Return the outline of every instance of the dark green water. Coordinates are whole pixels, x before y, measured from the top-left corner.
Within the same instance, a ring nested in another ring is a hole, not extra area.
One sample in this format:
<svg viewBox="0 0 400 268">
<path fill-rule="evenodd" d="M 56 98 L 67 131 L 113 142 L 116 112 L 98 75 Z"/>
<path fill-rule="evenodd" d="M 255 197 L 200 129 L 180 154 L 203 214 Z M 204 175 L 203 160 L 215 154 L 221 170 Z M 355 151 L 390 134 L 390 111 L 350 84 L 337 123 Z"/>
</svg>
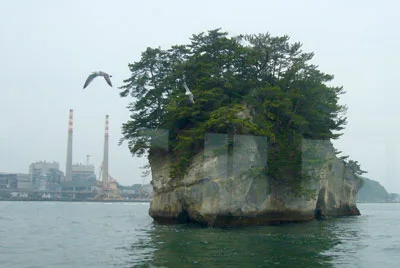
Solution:
<svg viewBox="0 0 400 268">
<path fill-rule="evenodd" d="M 15 202 L 0 202 L 0 267 L 159 267 L 392 267 L 400 267 L 400 204 L 358 204 L 363 216 L 334 219 L 321 222 L 316 221 L 308 223 L 234 229 L 201 228 L 189 225 L 165 226 L 154 224 L 147 214 L 149 203 L 113 203 Z"/>
</svg>

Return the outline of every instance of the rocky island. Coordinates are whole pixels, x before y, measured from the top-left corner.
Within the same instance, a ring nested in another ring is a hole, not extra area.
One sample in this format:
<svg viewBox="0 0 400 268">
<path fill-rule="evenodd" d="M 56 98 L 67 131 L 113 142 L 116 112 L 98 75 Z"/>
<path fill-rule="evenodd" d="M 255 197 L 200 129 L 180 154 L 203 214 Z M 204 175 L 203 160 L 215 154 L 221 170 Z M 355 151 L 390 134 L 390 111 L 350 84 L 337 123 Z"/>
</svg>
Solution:
<svg viewBox="0 0 400 268">
<path fill-rule="evenodd" d="M 157 222 L 172 223 L 194 222 L 209 226 L 222 227 L 309 221 L 319 217 L 361 215 L 356 205 L 356 194 L 362 185 L 361 174 L 365 173 L 357 162 L 343 156 L 333 147 L 331 139 L 337 139 L 346 122 L 344 115 L 346 107 L 338 104 L 339 95 L 344 93 L 342 87 L 330 87 L 325 84 L 334 78 L 319 71 L 316 66 L 309 63 L 314 53 L 302 53 L 300 43 L 289 44 L 287 36 L 272 38 L 269 34 L 257 35 L 243 35 L 230 38 L 218 29 L 193 36 L 189 45 L 174 46 L 167 50 L 147 48 L 140 61 L 129 65 L 132 74 L 121 88 L 121 97 L 131 96 L 136 99 L 130 105 L 131 119 L 123 125 L 123 140 L 127 140 L 130 151 L 135 155 L 148 157 L 154 195 L 148 214 Z M 182 82 L 193 91 L 194 103 L 188 100 Z"/>
<path fill-rule="evenodd" d="M 356 205 L 356 195 L 361 185 L 361 181 L 350 168 L 346 168 L 344 163 L 325 147 L 326 158 L 331 157 L 324 164 L 311 170 L 317 178 L 313 182 L 304 184 L 311 190 L 309 197 L 299 196 L 292 192 L 291 187 L 262 173 L 257 176 L 249 170 L 251 165 L 253 170 L 264 165 L 260 160 L 265 158 L 265 153 L 257 143 L 257 137 L 247 136 L 234 136 L 238 140 L 244 141 L 247 146 L 252 145 L 253 151 L 246 150 L 245 158 L 233 155 L 235 170 L 229 178 L 226 169 L 229 155 L 225 154 L 217 156 L 213 155 L 204 156 L 213 149 L 209 147 L 196 154 L 183 179 L 176 183 L 169 175 L 171 168 L 171 156 L 161 151 L 153 151 L 150 155 L 150 162 L 152 174 L 152 183 L 154 191 L 154 195 L 150 208 L 150 215 L 158 222 L 172 223 L 195 222 L 210 226 L 236 226 L 254 224 L 274 224 L 288 222 L 299 222 L 311 220 L 317 217 L 330 216 L 340 216 L 361 215 Z M 244 148 L 238 147 L 236 151 L 243 152 Z"/>
</svg>

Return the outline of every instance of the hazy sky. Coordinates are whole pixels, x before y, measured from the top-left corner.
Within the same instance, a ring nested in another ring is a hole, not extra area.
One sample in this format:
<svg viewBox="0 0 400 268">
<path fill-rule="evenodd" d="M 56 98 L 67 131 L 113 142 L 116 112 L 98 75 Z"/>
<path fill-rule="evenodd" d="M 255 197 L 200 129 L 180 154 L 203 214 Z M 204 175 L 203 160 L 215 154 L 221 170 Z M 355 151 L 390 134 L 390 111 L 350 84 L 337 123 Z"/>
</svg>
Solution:
<svg viewBox="0 0 400 268">
<path fill-rule="evenodd" d="M 0 91 L 0 172 L 28 172 L 29 163 L 40 160 L 59 161 L 61 170 L 65 171 L 68 117 L 68 109 L 74 109 L 74 137 L 73 162 L 85 162 L 87 153 L 92 155 L 91 160 L 98 170 L 102 157 L 105 115 L 110 114 L 110 174 L 123 184 L 143 183 L 137 168 L 146 161 L 131 157 L 126 144 L 118 147 L 118 141 L 121 137 L 121 125 L 130 117 L 126 107 L 130 99 L 119 98 L 119 87 L 130 74 L 127 64 L 139 60 L 141 53 L 148 47 L 168 48 L 170 45 L 188 43 L 191 35 L 220 27 L 232 35 L 244 33 L 270 33 L 274 36 L 288 34 L 293 42 L 301 41 L 305 52 L 315 52 L 314 62 L 324 72 L 335 75 L 332 85 L 343 86 L 347 92 L 341 99 L 341 103 L 348 105 L 348 125 L 344 135 L 339 141 L 335 141 L 336 147 L 361 163 L 363 168 L 369 171 L 367 176 L 382 183 L 389 192 L 400 192 L 397 138 L 399 134 L 398 120 L 400 95 L 397 81 L 400 58 L 399 4 L 395 1 L 273 1 L 258 0 L 238 1 L 204 1 L 161 1 L 110 1 L 15 0 L 0 2 L 0 71 L 2 84 Z M 87 89 L 81 90 L 85 79 L 94 70 L 103 70 L 112 74 L 113 88 L 109 87 L 102 78 L 96 79 Z"/>
</svg>

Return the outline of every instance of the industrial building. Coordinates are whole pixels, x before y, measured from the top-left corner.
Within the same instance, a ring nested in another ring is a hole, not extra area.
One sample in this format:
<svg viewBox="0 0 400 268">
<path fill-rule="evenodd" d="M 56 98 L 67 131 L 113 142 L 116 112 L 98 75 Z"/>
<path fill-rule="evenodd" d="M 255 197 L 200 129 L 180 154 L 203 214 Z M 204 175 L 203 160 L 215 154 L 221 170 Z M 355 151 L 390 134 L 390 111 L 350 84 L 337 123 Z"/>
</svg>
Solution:
<svg viewBox="0 0 400 268">
<path fill-rule="evenodd" d="M 93 165 L 76 164 L 71 166 L 71 180 L 65 180 L 62 184 L 62 190 L 65 191 L 91 191 L 92 187 L 94 184 L 96 180 L 95 169 Z"/>
<path fill-rule="evenodd" d="M 0 173 L 0 189 L 17 189 L 18 182 L 17 180 L 17 176 L 16 174 L 6 173 Z"/>
<path fill-rule="evenodd" d="M 33 189 L 33 186 L 30 180 L 30 178 L 29 174 L 15 173 L 0 173 L 0 189 L 12 189 L 25 190 L 29 191 Z"/>
<path fill-rule="evenodd" d="M 29 191 L 33 189 L 33 185 L 30 179 L 30 175 L 28 174 L 17 173 L 17 186 L 19 190 L 25 190 Z"/>
<path fill-rule="evenodd" d="M 52 162 L 41 161 L 30 164 L 29 168 L 29 172 L 30 182 L 32 183 L 34 190 L 43 191 L 56 191 L 60 190 L 60 184 L 63 180 L 64 175 L 62 171 L 59 170 L 59 162 Z"/>
<path fill-rule="evenodd" d="M 78 164 L 72 165 L 72 180 L 95 180 L 96 178 L 94 165 L 86 164 L 86 165 L 79 163 Z"/>
</svg>

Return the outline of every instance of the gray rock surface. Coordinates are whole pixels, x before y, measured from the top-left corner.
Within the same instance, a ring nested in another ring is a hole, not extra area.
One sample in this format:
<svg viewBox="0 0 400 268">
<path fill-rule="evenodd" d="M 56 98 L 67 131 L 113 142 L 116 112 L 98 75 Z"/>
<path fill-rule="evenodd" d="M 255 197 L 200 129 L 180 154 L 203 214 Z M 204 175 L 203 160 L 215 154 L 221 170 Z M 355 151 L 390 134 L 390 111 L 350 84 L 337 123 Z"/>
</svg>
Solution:
<svg viewBox="0 0 400 268">
<path fill-rule="evenodd" d="M 320 216 L 336 216 L 359 215 L 359 211 L 356 206 L 356 195 L 361 185 L 361 180 L 344 167 L 343 163 L 334 156 L 332 144 L 325 142 L 303 140 L 303 148 L 316 147 L 321 158 L 328 159 L 321 164 L 314 164 L 307 159 L 307 154 L 303 153 L 303 171 L 311 175 L 313 179 L 305 184 L 307 188 L 312 190 L 312 198 L 308 199 L 303 196 L 295 196 L 287 185 L 278 182 L 256 171 L 265 167 L 267 150 L 265 137 L 240 135 L 234 136 L 232 176 L 228 177 L 228 155 L 226 142 L 227 134 L 207 134 L 205 138 L 205 146 L 203 151 L 197 153 L 183 180 L 178 181 L 169 177 L 170 171 L 171 156 L 159 151 L 152 150 L 149 157 L 152 174 L 152 181 L 154 196 L 150 206 L 149 214 L 155 221 L 167 223 L 195 222 L 210 226 L 219 227 L 258 224 L 273 224 L 287 222 L 297 222 L 308 221 Z"/>
</svg>

